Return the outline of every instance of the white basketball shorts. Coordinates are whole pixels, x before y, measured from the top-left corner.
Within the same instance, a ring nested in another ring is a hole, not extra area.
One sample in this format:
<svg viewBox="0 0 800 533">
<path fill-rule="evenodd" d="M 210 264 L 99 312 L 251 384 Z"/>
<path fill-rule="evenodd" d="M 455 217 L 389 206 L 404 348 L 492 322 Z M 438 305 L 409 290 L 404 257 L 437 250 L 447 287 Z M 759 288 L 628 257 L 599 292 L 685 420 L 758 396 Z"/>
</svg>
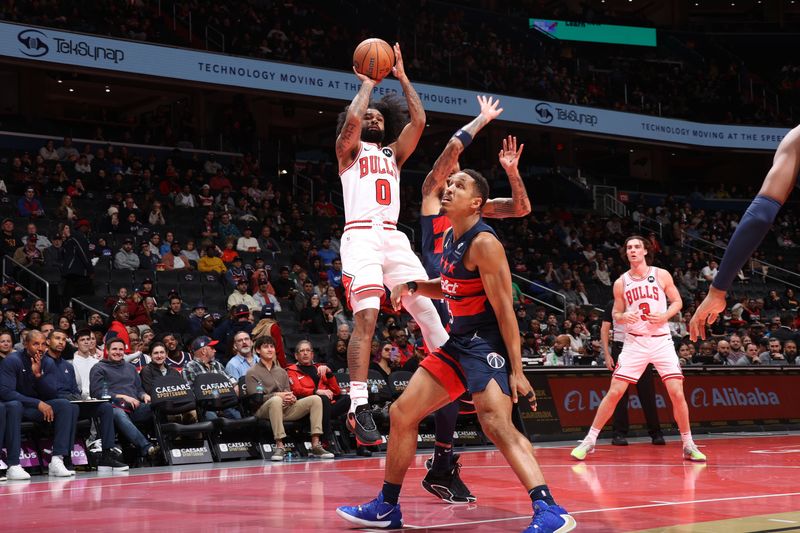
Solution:
<svg viewBox="0 0 800 533">
<path fill-rule="evenodd" d="M 671 336 L 668 334 L 661 336 L 652 337 L 627 334 L 613 376 L 612 377 L 636 384 L 649 363 L 653 363 L 663 382 L 669 379 L 683 379 L 683 375 Z"/>
<path fill-rule="evenodd" d="M 364 296 L 381 296 L 385 293 L 384 285 L 390 289 L 399 284 L 412 280 L 429 279 L 419 259 L 412 250 L 407 236 L 401 231 L 378 226 L 362 229 L 347 230 L 342 236 L 340 250 L 343 272 L 342 277 L 346 296 L 354 313 L 370 307 L 379 308 L 368 303 L 359 305 Z"/>
</svg>

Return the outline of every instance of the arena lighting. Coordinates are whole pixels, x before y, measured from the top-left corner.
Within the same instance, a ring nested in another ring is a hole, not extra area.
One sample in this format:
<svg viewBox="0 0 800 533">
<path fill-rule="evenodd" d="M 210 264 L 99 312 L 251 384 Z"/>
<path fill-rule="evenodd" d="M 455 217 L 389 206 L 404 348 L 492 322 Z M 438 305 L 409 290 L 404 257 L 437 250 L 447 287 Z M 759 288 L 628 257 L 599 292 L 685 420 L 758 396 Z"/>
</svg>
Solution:
<svg viewBox="0 0 800 533">
<path fill-rule="evenodd" d="M 74 93 L 74 89 L 73 88 L 69 88 L 68 91 L 72 93 L 73 91 Z"/>
<path fill-rule="evenodd" d="M 322 110 L 318 110 L 318 114 L 323 114 L 323 111 Z"/>
<path fill-rule="evenodd" d="M 57 79 L 57 83 L 60 84 L 64 83 L 63 82 L 61 79 Z"/>
<path fill-rule="evenodd" d="M 279 171 L 279 175 L 284 175 L 288 174 L 288 171 L 284 169 L 282 169 Z"/>
</svg>

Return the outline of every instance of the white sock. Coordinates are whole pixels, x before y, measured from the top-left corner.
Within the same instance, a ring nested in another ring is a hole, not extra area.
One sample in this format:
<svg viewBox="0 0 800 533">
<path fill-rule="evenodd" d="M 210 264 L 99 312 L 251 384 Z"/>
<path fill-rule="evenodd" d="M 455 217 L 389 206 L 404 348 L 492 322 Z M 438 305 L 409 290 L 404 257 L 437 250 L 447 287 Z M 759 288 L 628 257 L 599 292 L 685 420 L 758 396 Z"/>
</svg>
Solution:
<svg viewBox="0 0 800 533">
<path fill-rule="evenodd" d="M 680 433 L 681 438 L 682 442 L 684 448 L 691 446 L 695 445 L 694 444 L 692 436 L 691 431 L 684 433 Z"/>
<path fill-rule="evenodd" d="M 587 436 L 584 440 L 584 442 L 590 443 L 593 445 L 595 444 L 601 430 L 593 427 L 591 427 Z"/>
<path fill-rule="evenodd" d="M 356 381 L 351 381 L 349 395 L 351 400 L 351 404 L 349 410 L 350 413 L 354 413 L 357 407 L 368 403 L 368 390 L 366 382 Z"/>
</svg>

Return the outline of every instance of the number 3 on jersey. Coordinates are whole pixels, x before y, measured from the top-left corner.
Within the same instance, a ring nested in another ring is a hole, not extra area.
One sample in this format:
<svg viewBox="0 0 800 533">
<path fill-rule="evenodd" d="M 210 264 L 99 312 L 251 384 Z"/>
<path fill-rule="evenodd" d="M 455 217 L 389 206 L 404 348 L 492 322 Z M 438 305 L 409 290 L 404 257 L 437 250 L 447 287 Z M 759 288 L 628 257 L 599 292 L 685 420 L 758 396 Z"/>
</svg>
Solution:
<svg viewBox="0 0 800 533">
<path fill-rule="evenodd" d="M 390 205 L 392 200 L 391 197 L 391 186 L 389 180 L 382 178 L 380 178 L 375 181 L 376 193 L 376 200 L 379 205 Z"/>
<path fill-rule="evenodd" d="M 641 318 L 643 320 L 647 320 L 647 315 L 651 314 L 650 313 L 650 307 L 649 303 L 644 302 L 646 303 L 643 303 L 639 304 L 639 309 L 642 313 Z"/>
</svg>

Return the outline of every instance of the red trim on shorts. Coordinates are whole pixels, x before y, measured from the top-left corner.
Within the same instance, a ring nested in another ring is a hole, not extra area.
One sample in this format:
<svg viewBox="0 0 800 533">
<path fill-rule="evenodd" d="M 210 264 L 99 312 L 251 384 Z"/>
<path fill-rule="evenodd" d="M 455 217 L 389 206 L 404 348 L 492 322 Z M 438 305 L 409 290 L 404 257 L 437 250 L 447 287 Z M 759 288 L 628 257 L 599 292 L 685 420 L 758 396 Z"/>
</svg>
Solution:
<svg viewBox="0 0 800 533">
<path fill-rule="evenodd" d="M 372 224 L 374 220 L 368 219 L 364 219 L 360 220 L 356 220 L 350 221 L 345 222 L 345 226 L 352 224 L 361 224 L 365 223 L 368 224 Z M 396 222 L 393 222 L 388 220 L 384 220 L 382 221 L 375 221 L 375 223 L 379 223 L 392 225 L 396 225 Z"/>
<path fill-rule="evenodd" d="M 371 226 L 353 226 L 345 228 L 343 232 L 345 232 L 349 230 L 362 229 L 376 229 L 375 227 L 370 225 Z M 392 227 L 383 227 L 379 229 L 382 229 L 388 231 L 396 231 L 396 228 Z"/>
<path fill-rule="evenodd" d="M 681 374 L 669 374 L 662 377 L 662 382 L 663 382 L 669 379 L 678 379 L 682 380 L 686 378 Z"/>
<path fill-rule="evenodd" d="M 455 401 L 467 391 L 465 386 L 452 366 L 432 354 L 426 357 L 420 362 L 420 366 L 426 369 L 447 391 L 451 401 Z M 437 354 L 444 355 L 440 350 Z"/>
<path fill-rule="evenodd" d="M 359 149 L 358 153 L 349 166 L 339 172 L 340 178 L 343 173 L 344 173 L 348 171 L 349 169 L 353 167 L 358 160 L 363 149 L 363 145 L 360 141 L 359 148 Z"/>
<path fill-rule="evenodd" d="M 629 383 L 635 384 L 639 381 L 636 379 L 618 374 L 617 375 L 616 373 L 612 375 L 612 379 L 617 379 L 628 382 Z"/>
<path fill-rule="evenodd" d="M 371 291 L 379 291 L 383 292 L 385 290 L 382 285 L 372 284 L 368 284 L 370 285 L 365 285 L 355 289 L 351 289 L 351 293 L 358 294 L 362 292 Z"/>
</svg>

